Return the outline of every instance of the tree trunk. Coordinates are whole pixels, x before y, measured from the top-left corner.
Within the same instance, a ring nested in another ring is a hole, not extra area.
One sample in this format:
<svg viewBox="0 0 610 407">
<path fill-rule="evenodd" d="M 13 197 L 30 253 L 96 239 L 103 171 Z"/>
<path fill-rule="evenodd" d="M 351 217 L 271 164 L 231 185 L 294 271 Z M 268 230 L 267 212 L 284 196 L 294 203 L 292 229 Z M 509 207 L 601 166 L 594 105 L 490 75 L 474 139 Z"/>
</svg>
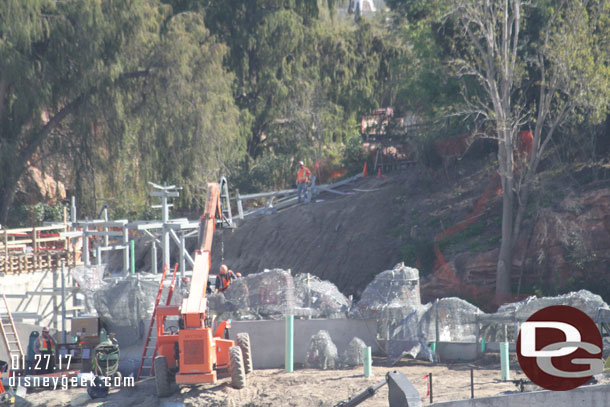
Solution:
<svg viewBox="0 0 610 407">
<path fill-rule="evenodd" d="M 502 181 L 503 195 L 502 224 L 502 238 L 497 266 L 496 283 L 496 291 L 495 300 L 498 305 L 503 303 L 510 297 L 511 291 L 511 281 L 510 277 L 512 268 L 513 240 L 513 208 L 514 204 L 513 177 L 512 142 L 511 131 L 508 129 L 504 129 L 501 136 L 499 148 L 499 154 L 500 176 Z"/>
<path fill-rule="evenodd" d="M 6 225 L 8 220 L 9 211 L 13 203 L 16 191 L 16 185 L 17 181 L 12 177 L 9 176 L 9 178 L 5 178 L 4 186 L 2 187 L 2 191 L 0 197 L 0 225 Z"/>
<path fill-rule="evenodd" d="M 260 148 L 262 140 L 263 130 L 263 125 L 259 125 L 261 126 L 256 126 L 252 133 L 252 138 L 247 141 L 247 154 L 254 160 L 259 156 L 260 152 Z"/>
<path fill-rule="evenodd" d="M 502 228 L 502 237 L 497 267 L 496 286 L 496 301 L 500 304 L 504 302 L 510 296 L 511 290 L 511 282 L 510 277 L 512 266 L 512 261 L 513 247 L 512 243 L 513 219 L 513 202 L 512 191 L 505 189 L 503 195 Z"/>
<path fill-rule="evenodd" d="M 7 81 L 5 76 L 4 73 L 0 72 L 0 136 L 3 130 L 3 123 L 4 125 L 3 119 L 4 115 L 5 103 L 7 92 Z"/>
</svg>

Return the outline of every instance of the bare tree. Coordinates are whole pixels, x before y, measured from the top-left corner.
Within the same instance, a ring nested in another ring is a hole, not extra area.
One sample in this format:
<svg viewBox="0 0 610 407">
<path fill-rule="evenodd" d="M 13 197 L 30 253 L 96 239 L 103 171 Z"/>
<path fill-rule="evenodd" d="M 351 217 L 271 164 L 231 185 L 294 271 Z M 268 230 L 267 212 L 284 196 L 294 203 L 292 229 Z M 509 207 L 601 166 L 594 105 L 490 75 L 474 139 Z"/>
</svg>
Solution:
<svg viewBox="0 0 610 407">
<path fill-rule="evenodd" d="M 521 37 L 522 24 L 526 21 L 527 8 L 538 6 L 527 0 L 455 0 L 452 12 L 448 17 L 454 17 L 462 32 L 465 46 L 460 56 L 455 60 L 458 75 L 474 77 L 484 92 L 465 89 L 465 99 L 470 109 L 468 113 L 483 117 L 495 125 L 498 144 L 498 169 L 503 190 L 502 237 L 496 275 L 496 302 L 503 302 L 511 295 L 510 279 L 514 247 L 519 235 L 521 225 L 538 166 L 547 146 L 560 125 L 578 105 L 604 110 L 609 103 L 599 96 L 608 82 L 607 70 L 596 69 L 601 60 L 607 60 L 607 53 L 599 52 L 596 44 L 605 41 L 599 26 L 600 16 L 608 13 L 606 0 L 591 4 L 586 0 L 558 0 L 541 33 L 541 43 L 534 44 L 533 53 L 526 54 L 525 39 Z M 515 173 L 514 152 L 519 132 L 527 122 L 533 123 L 533 147 L 526 164 Z M 529 101 L 523 98 L 522 81 L 527 67 L 536 73 L 537 100 Z"/>
</svg>

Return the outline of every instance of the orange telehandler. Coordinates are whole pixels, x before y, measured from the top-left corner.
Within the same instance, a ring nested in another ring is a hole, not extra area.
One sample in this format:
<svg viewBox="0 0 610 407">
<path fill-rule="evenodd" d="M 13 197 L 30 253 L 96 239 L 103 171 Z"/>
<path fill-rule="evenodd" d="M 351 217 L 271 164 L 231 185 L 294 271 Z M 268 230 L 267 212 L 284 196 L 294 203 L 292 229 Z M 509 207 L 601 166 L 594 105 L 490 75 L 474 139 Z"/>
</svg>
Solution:
<svg viewBox="0 0 610 407">
<path fill-rule="evenodd" d="M 208 313 L 207 307 L 206 290 L 211 262 L 211 248 L 213 236 L 217 221 L 222 222 L 223 217 L 220 195 L 220 187 L 218 183 L 208 183 L 208 192 L 205 210 L 200 219 L 200 242 L 199 249 L 195 251 L 193 271 L 188 298 L 184 299 L 180 306 L 159 306 L 156 314 L 157 340 L 157 356 L 154 361 L 154 367 L 157 395 L 163 397 L 171 394 L 172 381 L 182 384 L 214 383 L 217 379 L 217 370 L 226 369 L 230 372 L 233 387 L 242 388 L 246 386 L 246 374 L 252 372 L 252 361 L 249 334 L 237 334 L 236 341 L 230 340 L 225 334 L 230 326 L 226 321 L 213 328 L 213 320 Z M 171 325 L 172 319 L 177 319 L 179 326 Z"/>
</svg>

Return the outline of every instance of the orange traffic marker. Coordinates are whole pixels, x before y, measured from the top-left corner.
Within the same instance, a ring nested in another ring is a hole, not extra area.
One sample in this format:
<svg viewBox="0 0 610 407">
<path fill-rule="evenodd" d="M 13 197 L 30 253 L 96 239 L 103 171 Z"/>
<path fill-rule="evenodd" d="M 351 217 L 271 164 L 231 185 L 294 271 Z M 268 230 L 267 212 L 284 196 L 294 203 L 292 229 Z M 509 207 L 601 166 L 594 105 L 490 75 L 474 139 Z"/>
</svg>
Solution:
<svg viewBox="0 0 610 407">
<path fill-rule="evenodd" d="M 368 175 L 367 166 L 367 162 L 365 162 L 363 170 L 363 177 L 367 177 Z"/>
<path fill-rule="evenodd" d="M 378 170 L 377 178 L 379 179 L 382 178 L 381 167 L 379 167 Z"/>
</svg>

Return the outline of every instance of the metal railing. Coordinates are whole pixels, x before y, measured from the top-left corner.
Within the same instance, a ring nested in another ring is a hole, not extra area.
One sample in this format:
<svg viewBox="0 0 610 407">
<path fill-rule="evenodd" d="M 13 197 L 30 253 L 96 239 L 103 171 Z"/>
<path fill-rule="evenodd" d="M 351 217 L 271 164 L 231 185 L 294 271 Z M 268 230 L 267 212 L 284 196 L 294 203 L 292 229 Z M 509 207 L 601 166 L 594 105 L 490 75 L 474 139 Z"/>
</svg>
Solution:
<svg viewBox="0 0 610 407">
<path fill-rule="evenodd" d="M 294 204 L 297 200 L 297 189 L 288 189 L 283 190 L 241 195 L 237 189 L 235 199 L 237 204 L 238 218 L 242 220 L 247 217 L 256 215 L 265 214 Z M 315 175 L 312 179 L 312 185 L 308 187 L 305 198 L 306 202 L 310 201 L 313 196 L 317 195 L 321 192 L 328 192 L 343 195 L 349 194 L 335 189 L 339 187 L 355 181 L 363 176 L 360 172 L 359 174 L 332 184 L 320 185 L 315 185 Z M 265 206 L 261 208 L 257 208 L 249 211 L 244 211 L 243 204 L 245 201 L 262 199 L 267 198 Z M 279 201 L 274 202 L 277 197 L 283 197 Z"/>
</svg>

